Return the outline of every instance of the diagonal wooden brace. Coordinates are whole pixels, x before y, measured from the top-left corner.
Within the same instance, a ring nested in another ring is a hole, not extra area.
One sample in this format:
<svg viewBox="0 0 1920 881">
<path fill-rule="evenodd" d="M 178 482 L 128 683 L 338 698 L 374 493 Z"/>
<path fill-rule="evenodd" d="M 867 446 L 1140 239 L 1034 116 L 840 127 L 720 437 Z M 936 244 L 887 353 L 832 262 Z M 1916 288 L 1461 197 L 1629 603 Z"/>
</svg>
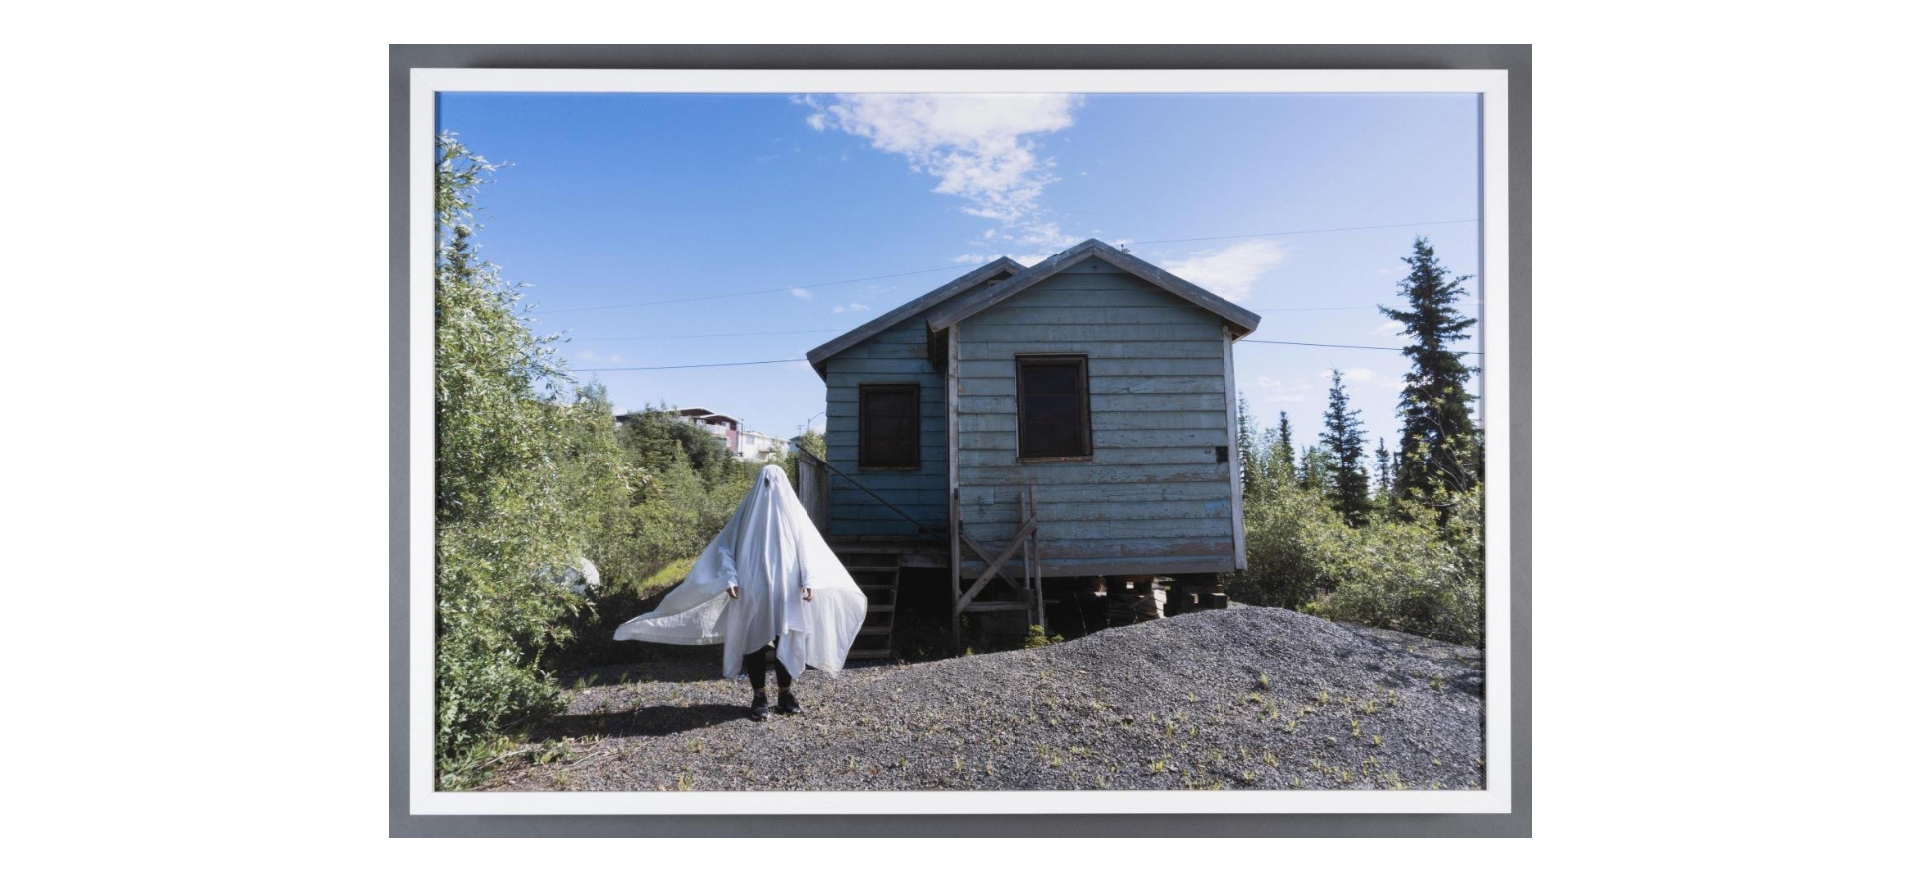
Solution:
<svg viewBox="0 0 1920 881">
<path fill-rule="evenodd" d="M 1021 546 L 1025 539 L 1033 533 L 1037 526 L 1037 521 L 1027 521 L 1009 541 L 1007 548 L 991 561 L 988 567 L 958 600 L 955 609 L 956 614 L 964 609 Z M 962 538 L 985 560 L 986 555 L 980 546 L 962 532 Z"/>
</svg>

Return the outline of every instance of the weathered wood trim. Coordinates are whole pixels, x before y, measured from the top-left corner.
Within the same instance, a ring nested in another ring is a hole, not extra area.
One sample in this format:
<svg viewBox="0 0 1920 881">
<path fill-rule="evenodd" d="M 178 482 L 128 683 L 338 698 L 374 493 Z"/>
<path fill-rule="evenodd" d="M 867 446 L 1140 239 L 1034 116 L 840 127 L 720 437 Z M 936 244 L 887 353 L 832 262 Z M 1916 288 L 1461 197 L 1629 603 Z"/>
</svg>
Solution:
<svg viewBox="0 0 1920 881">
<path fill-rule="evenodd" d="M 1258 314 L 1232 303 L 1158 267 L 1096 239 L 1088 239 L 1018 273 L 1000 284 L 936 308 L 926 319 L 930 332 L 944 329 L 1005 300 L 1060 272 L 1090 259 L 1104 259 L 1113 265 L 1216 314 L 1245 335 L 1257 328 L 1260 318 Z"/>
<path fill-rule="evenodd" d="M 808 352 L 807 357 L 814 369 L 824 378 L 827 373 L 824 362 L 835 355 L 890 328 L 896 324 L 934 305 L 1003 274 L 1010 276 L 1022 271 L 1024 267 L 1009 258 L 1001 257 L 884 314 Z"/>
<path fill-rule="evenodd" d="M 1235 384 L 1233 343 L 1235 338 L 1231 326 L 1223 323 L 1222 328 L 1226 394 L 1226 417 L 1228 421 L 1228 473 L 1231 486 L 1232 528 L 1236 569 L 1244 570 L 1248 567 L 1244 527 L 1242 476 L 1237 473 L 1241 463 L 1236 422 L 1237 416 L 1237 390 Z"/>
<path fill-rule="evenodd" d="M 959 618 L 962 608 L 960 601 L 962 521 L 960 517 L 959 474 L 956 454 L 959 446 L 958 409 L 958 379 L 961 362 L 959 348 L 960 327 L 953 327 L 947 333 L 946 382 L 949 480 L 946 487 L 949 507 L 948 526 L 950 537 L 950 573 L 952 608 L 951 635 L 957 646 L 959 637 Z"/>
</svg>

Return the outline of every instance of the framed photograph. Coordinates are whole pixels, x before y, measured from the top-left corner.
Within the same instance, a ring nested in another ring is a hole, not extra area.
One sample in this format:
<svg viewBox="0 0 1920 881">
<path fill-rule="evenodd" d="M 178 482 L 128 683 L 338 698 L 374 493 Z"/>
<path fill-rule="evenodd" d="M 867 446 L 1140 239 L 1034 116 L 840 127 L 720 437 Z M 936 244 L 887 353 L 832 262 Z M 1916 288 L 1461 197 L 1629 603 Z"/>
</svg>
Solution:
<svg viewBox="0 0 1920 881">
<path fill-rule="evenodd" d="M 1515 489 L 1515 271 L 1509 71 L 1341 66 L 1318 69 L 684 69 L 411 67 L 404 85 L 401 335 L 407 420 L 396 587 L 397 767 L 410 817 L 493 815 L 1510 815 L 1526 783 L 1516 762 Z"/>
</svg>

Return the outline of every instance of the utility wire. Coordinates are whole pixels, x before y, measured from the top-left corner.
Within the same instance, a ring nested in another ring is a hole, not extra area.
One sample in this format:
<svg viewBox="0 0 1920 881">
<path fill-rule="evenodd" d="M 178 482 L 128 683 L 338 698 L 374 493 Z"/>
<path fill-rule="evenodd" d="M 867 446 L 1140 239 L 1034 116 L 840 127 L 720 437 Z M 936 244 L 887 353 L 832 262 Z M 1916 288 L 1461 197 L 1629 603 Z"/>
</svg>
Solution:
<svg viewBox="0 0 1920 881">
<path fill-rule="evenodd" d="M 1463 219 L 1394 224 L 1374 225 L 1331 228 L 1301 229 L 1264 233 L 1220 236 L 1134 241 L 1123 240 L 1128 246 L 1135 245 L 1195 242 L 1307 234 L 1384 229 L 1479 222 L 1479 218 Z"/>
<path fill-rule="evenodd" d="M 637 371 L 760 365 L 782 363 L 794 363 L 809 360 L 805 358 L 791 358 L 759 361 L 711 363 L 703 364 L 623 367 L 595 368 L 573 368 L 579 372 Z M 1236 342 L 1313 347 L 1388 351 L 1401 352 L 1405 347 L 1396 347 L 1314 343 L 1297 341 L 1259 340 L 1242 339 Z M 1485 353 L 1476 351 L 1461 351 L 1453 354 L 1466 355 L 1481 355 Z"/>
<path fill-rule="evenodd" d="M 796 288 L 814 288 L 894 278 L 962 268 L 968 271 L 988 264 L 980 263 L 975 265 L 951 264 L 919 270 L 808 284 L 788 285 L 758 290 L 585 307 L 544 310 L 538 314 L 559 314 L 617 309 L 702 301 L 791 291 Z M 1478 218 L 1466 219 L 1328 228 L 1299 229 L 1251 234 L 1138 241 L 1122 240 L 1126 246 L 1225 240 L 1411 227 L 1479 222 Z"/>
<path fill-rule="evenodd" d="M 712 367 L 741 366 L 799 362 L 808 360 L 804 358 L 790 358 L 759 361 L 711 363 L 700 364 L 653 366 L 620 367 L 598 368 L 572 368 L 580 372 L 639 371 L 681 369 Z"/>
<path fill-rule="evenodd" d="M 705 334 L 680 334 L 645 336 L 588 338 L 570 337 L 563 342 L 596 342 L 695 339 L 809 334 L 814 333 L 843 333 L 854 328 L 818 329 L 782 331 L 736 332 Z M 1359 310 L 1372 310 L 1380 308 L 1376 305 L 1358 306 L 1292 307 L 1265 308 L 1249 310 L 1262 314 L 1282 312 Z M 1478 306 L 1480 303 L 1463 303 L 1462 306 Z"/>
<path fill-rule="evenodd" d="M 1406 347 L 1397 347 L 1331 344 L 1290 341 L 1241 339 L 1236 342 L 1245 343 L 1270 344 L 1315 347 L 1390 351 L 1401 352 Z M 1453 354 L 1461 354 L 1480 355 L 1485 353 L 1474 351 L 1462 351 Z"/>
</svg>

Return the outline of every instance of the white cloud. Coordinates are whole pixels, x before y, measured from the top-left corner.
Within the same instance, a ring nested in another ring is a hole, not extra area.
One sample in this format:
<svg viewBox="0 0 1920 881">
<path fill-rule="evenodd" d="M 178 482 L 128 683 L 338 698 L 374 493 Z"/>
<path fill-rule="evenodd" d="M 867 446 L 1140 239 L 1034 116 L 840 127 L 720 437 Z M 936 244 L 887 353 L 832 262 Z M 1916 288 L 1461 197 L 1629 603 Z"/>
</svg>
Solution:
<svg viewBox="0 0 1920 881">
<path fill-rule="evenodd" d="M 624 356 L 618 353 L 608 354 L 602 354 L 590 349 L 579 351 L 573 356 L 574 360 L 584 363 L 597 362 L 602 363 L 615 364 L 624 362 Z"/>
<path fill-rule="evenodd" d="M 1383 323 L 1375 328 L 1375 333 L 1382 336 L 1391 337 L 1397 337 L 1403 335 L 1405 327 L 1401 322 L 1395 321 L 1388 321 Z"/>
<path fill-rule="evenodd" d="M 1010 223 L 1030 215 L 1041 192 L 1052 181 L 1053 160 L 1039 156 L 1035 137 L 1068 128 L 1082 99 L 1077 96 L 1052 94 L 962 95 L 956 94 L 838 94 L 825 103 L 806 96 L 798 102 L 817 111 L 807 117 L 808 124 L 817 130 L 832 128 L 866 139 L 877 149 L 905 157 L 913 168 L 939 178 L 934 192 L 959 196 L 966 202 L 963 212 Z"/>
<path fill-rule="evenodd" d="M 1164 267 L 1171 273 L 1232 301 L 1244 300 L 1251 292 L 1253 285 L 1264 275 L 1285 261 L 1286 252 L 1279 244 L 1268 241 L 1250 241 L 1195 255 L 1184 260 L 1168 262 Z"/>
<path fill-rule="evenodd" d="M 795 287 L 790 290 L 791 294 L 796 297 L 802 299 L 812 299 L 813 294 L 809 289 Z"/>
<path fill-rule="evenodd" d="M 1341 369 L 1344 382 L 1350 388 L 1371 387 L 1399 392 L 1404 386 L 1406 380 L 1400 375 L 1383 375 L 1374 369 L 1363 367 L 1349 367 Z M 1332 370 L 1320 371 L 1320 378 L 1331 384 Z"/>
<path fill-rule="evenodd" d="M 855 302 L 844 305 L 834 305 L 831 309 L 831 313 L 838 314 L 849 312 L 855 313 L 869 311 L 870 307 L 865 304 Z"/>
<path fill-rule="evenodd" d="M 1312 386 L 1304 380 L 1280 380 L 1267 375 L 1262 375 L 1255 378 L 1256 393 L 1264 403 L 1294 403 L 1307 401 Z"/>
</svg>

